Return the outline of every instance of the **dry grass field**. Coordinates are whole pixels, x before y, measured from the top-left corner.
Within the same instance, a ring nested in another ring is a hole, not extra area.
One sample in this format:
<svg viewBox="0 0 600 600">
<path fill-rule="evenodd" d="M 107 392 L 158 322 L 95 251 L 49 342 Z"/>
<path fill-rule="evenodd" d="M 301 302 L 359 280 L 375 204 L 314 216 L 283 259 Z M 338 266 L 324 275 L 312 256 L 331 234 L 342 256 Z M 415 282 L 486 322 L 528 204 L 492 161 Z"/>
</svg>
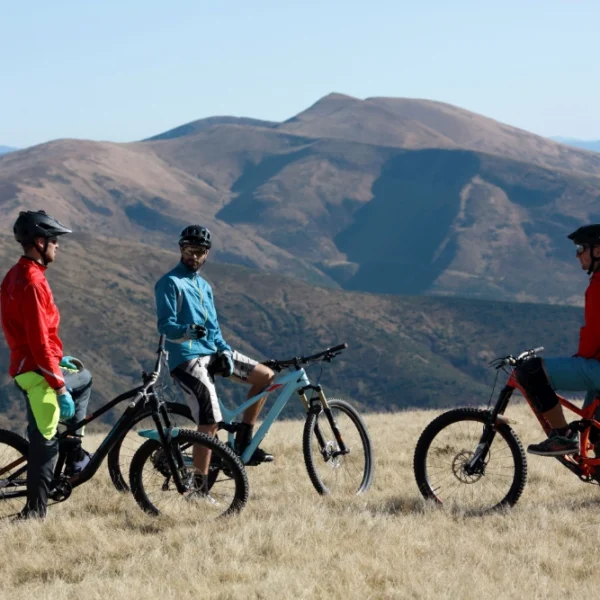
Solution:
<svg viewBox="0 0 600 600">
<path fill-rule="evenodd" d="M 582 483 L 553 459 L 529 457 L 529 480 L 522 498 L 514 509 L 484 517 L 464 517 L 430 506 L 419 498 L 412 472 L 412 453 L 420 432 L 437 413 L 418 411 L 366 417 L 376 450 L 376 469 L 373 489 L 362 497 L 319 498 L 307 478 L 301 451 L 302 422 L 294 421 L 276 423 L 263 445 L 276 454 L 276 463 L 248 469 L 251 491 L 250 501 L 240 516 L 208 523 L 194 521 L 182 514 L 178 522 L 144 515 L 129 495 L 119 495 L 112 487 L 105 468 L 66 502 L 53 507 L 46 522 L 1 523 L 0 598 L 9 600 L 118 599 L 255 598 L 573 598 L 595 593 L 600 541 L 600 488 Z M 536 423 L 523 405 L 512 405 L 507 414 L 521 422 L 514 426 L 525 445 L 540 438 Z"/>
</svg>

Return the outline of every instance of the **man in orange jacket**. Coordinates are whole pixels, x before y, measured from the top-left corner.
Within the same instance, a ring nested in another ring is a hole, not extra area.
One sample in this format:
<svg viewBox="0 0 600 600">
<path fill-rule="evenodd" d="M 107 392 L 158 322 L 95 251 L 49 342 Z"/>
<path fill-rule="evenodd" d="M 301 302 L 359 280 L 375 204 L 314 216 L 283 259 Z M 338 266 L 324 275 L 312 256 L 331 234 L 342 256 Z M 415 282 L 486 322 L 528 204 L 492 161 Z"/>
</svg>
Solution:
<svg viewBox="0 0 600 600">
<path fill-rule="evenodd" d="M 27 502 L 21 517 L 45 517 L 53 468 L 58 450 L 56 435 L 59 418 L 74 424 L 85 417 L 92 381 L 90 372 L 77 366 L 75 358 L 63 356 L 62 344 L 58 334 L 60 316 L 45 275 L 46 267 L 55 260 L 58 247 L 58 237 L 72 232 L 43 211 L 26 211 L 19 214 L 13 229 L 16 240 L 23 246 L 24 254 L 5 276 L 0 288 L 0 314 L 2 326 L 10 351 L 9 373 L 26 398 L 28 421 L 29 450 L 27 478 Z M 76 437 L 67 458 L 67 474 L 73 475 L 85 467 L 90 457 L 81 447 L 81 437 Z"/>
<path fill-rule="evenodd" d="M 544 456 L 557 456 L 577 453 L 579 449 L 577 432 L 571 430 L 565 418 L 563 409 L 554 390 L 586 391 L 584 406 L 588 406 L 600 392 L 600 223 L 581 227 L 567 237 L 576 244 L 576 255 L 582 268 L 591 276 L 589 285 L 585 293 L 584 325 L 581 329 L 578 350 L 574 356 L 542 359 L 538 357 L 527 361 L 516 369 L 516 377 L 527 393 L 531 401 L 553 427 L 547 440 L 528 446 L 528 452 Z M 598 440 L 596 440 L 597 456 L 600 451 Z"/>
</svg>

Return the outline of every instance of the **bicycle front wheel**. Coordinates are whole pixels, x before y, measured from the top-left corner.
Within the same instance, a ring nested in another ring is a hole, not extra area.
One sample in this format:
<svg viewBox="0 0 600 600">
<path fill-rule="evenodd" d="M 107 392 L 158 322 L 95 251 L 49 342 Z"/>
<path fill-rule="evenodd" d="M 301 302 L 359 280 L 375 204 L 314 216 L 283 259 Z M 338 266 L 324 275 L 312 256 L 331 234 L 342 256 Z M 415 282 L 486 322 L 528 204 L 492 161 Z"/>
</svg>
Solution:
<svg viewBox="0 0 600 600">
<path fill-rule="evenodd" d="M 159 441 L 147 440 L 135 454 L 131 463 L 130 484 L 133 495 L 142 509 L 152 515 L 165 515 L 179 518 L 186 513 L 196 519 L 208 519 L 232 514 L 241 511 L 247 502 L 249 490 L 245 468 L 235 453 L 227 446 L 214 437 L 201 433 L 183 429 L 171 442 L 166 450 Z M 210 490 L 200 484 L 194 465 L 194 457 L 197 452 L 210 452 L 210 463 L 208 476 Z M 176 487 L 165 451 L 169 451 L 178 467 L 178 472 L 185 489 L 180 493 Z M 217 477 L 211 476 L 216 471 Z"/>
<path fill-rule="evenodd" d="M 138 431 L 156 428 L 152 415 L 152 410 L 148 408 L 137 415 L 130 428 L 115 444 L 109 453 L 107 459 L 109 474 L 114 485 L 118 491 L 128 492 L 129 488 L 126 477 L 129 472 L 133 456 L 145 439 L 138 435 Z M 167 402 L 166 407 L 173 427 L 192 429 L 196 428 L 191 412 L 187 404 L 176 402 Z"/>
<path fill-rule="evenodd" d="M 319 494 L 347 495 L 364 493 L 371 487 L 374 468 L 372 444 L 365 423 L 355 409 L 346 401 L 339 399 L 332 399 L 328 401 L 331 411 L 331 418 L 322 409 L 318 414 L 310 411 L 305 424 L 303 438 L 303 454 L 310 479 Z M 342 451 L 334 430 L 336 426 L 347 451 Z"/>
<path fill-rule="evenodd" d="M 431 422 L 422 433 L 416 447 L 414 457 L 414 471 L 418 487 L 423 496 L 438 503 L 472 513 L 479 514 L 503 507 L 513 506 L 522 494 L 526 481 L 527 470 L 526 457 L 520 441 L 513 430 L 506 424 L 498 424 L 493 442 L 490 447 L 482 448 L 480 444 L 484 430 L 489 422 L 489 411 L 467 408 L 460 408 L 443 413 Z"/>
<path fill-rule="evenodd" d="M 29 445 L 24 438 L 12 432 L 5 430 L 0 430 L 0 519 L 8 518 L 17 514 L 25 507 L 27 487 L 27 461 Z"/>
</svg>

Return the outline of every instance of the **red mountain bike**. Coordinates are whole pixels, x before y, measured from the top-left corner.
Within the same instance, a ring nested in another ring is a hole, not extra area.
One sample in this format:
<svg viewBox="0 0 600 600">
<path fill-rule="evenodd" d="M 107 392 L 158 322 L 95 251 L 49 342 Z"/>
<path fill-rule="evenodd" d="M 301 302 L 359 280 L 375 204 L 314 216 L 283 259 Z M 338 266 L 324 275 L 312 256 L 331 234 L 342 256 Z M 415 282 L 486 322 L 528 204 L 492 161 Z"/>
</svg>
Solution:
<svg viewBox="0 0 600 600">
<path fill-rule="evenodd" d="M 521 391 L 547 435 L 551 429 L 550 424 L 536 409 L 514 376 L 514 368 L 542 351 L 541 347 L 522 352 L 518 357 L 508 356 L 494 360 L 489 364 L 499 370 L 511 367 L 508 380 L 492 409 L 458 408 L 441 414 L 427 426 L 419 438 L 414 455 L 414 472 L 420 492 L 427 499 L 470 512 L 479 513 L 515 505 L 525 488 L 527 473 L 526 455 L 520 440 L 503 415 L 515 389 Z M 579 432 L 580 449 L 577 454 L 554 457 L 584 482 L 598 484 L 600 480 L 600 457 L 591 456 L 590 434 L 600 440 L 600 422 L 593 419 L 600 402 L 598 397 L 590 406 L 581 409 L 559 395 L 561 405 L 581 417 L 569 425 Z"/>
</svg>

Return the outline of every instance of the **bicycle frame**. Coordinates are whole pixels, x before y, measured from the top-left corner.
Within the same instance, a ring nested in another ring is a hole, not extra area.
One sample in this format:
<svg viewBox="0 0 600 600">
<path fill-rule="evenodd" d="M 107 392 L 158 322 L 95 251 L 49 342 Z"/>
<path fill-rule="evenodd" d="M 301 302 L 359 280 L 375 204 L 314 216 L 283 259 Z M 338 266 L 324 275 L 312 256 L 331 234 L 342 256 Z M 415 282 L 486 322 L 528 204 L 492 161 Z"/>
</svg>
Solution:
<svg viewBox="0 0 600 600">
<path fill-rule="evenodd" d="M 600 398 L 596 397 L 593 403 L 586 407 L 580 409 L 568 400 L 557 394 L 560 404 L 580 417 L 579 428 L 580 435 L 579 439 L 580 449 L 578 454 L 556 457 L 560 462 L 580 477 L 584 479 L 589 479 L 595 474 L 596 468 L 600 466 L 600 458 L 592 458 L 587 454 L 590 447 L 589 438 L 590 431 L 592 427 L 600 430 L 600 422 L 594 418 L 595 412 L 600 406 Z M 513 369 L 505 386 L 501 391 L 492 413 L 492 422 L 497 422 L 499 416 L 503 415 L 514 390 L 517 389 L 522 393 L 545 433 L 548 434 L 552 428 L 550 424 L 536 408 L 521 385 L 517 381 Z"/>
<path fill-rule="evenodd" d="M 219 402 L 223 418 L 223 423 L 230 426 L 236 417 L 242 415 L 245 410 L 276 389 L 283 387 L 277 399 L 265 417 L 261 425 L 253 437 L 250 443 L 240 458 L 244 464 L 248 462 L 256 449 L 295 391 L 298 392 L 305 409 L 309 411 L 309 402 L 305 394 L 306 389 L 314 389 L 318 386 L 312 386 L 304 368 L 277 375 L 273 383 L 266 389 L 260 393 L 250 398 L 234 409 L 230 410 L 224 406 L 219 397 Z M 234 440 L 234 432 L 225 427 L 229 431 L 228 440 L 233 448 Z"/>
<path fill-rule="evenodd" d="M 152 416 L 162 444 L 166 446 L 170 441 L 171 422 L 163 399 L 158 397 L 154 392 L 154 384 L 160 372 L 161 361 L 165 352 L 164 345 L 164 336 L 160 337 L 158 356 L 154 372 L 144 384 L 118 396 L 90 415 L 78 422 L 70 425 L 63 431 L 57 434 L 56 438 L 59 442 L 59 454 L 54 473 L 54 477 L 58 482 L 64 463 L 64 453 L 60 449 L 60 442 L 81 428 L 94 421 L 117 405 L 128 400 L 133 400 L 107 435 L 84 469 L 80 472 L 67 479 L 72 489 L 90 480 L 96 473 L 106 457 L 117 442 L 131 427 L 136 417 L 147 401 L 153 402 L 153 412 Z M 171 453 L 167 453 L 167 459 L 171 468 L 176 486 L 181 493 L 185 489 Z M 0 471 L 0 477 L 6 472 L 26 460 L 22 458 L 12 463 Z M 26 496 L 26 491 L 11 493 L 10 497 Z M 26 467 L 14 474 L 13 478 L 23 473 Z M 177 455 L 177 461 L 182 463 L 181 455 Z"/>
</svg>

